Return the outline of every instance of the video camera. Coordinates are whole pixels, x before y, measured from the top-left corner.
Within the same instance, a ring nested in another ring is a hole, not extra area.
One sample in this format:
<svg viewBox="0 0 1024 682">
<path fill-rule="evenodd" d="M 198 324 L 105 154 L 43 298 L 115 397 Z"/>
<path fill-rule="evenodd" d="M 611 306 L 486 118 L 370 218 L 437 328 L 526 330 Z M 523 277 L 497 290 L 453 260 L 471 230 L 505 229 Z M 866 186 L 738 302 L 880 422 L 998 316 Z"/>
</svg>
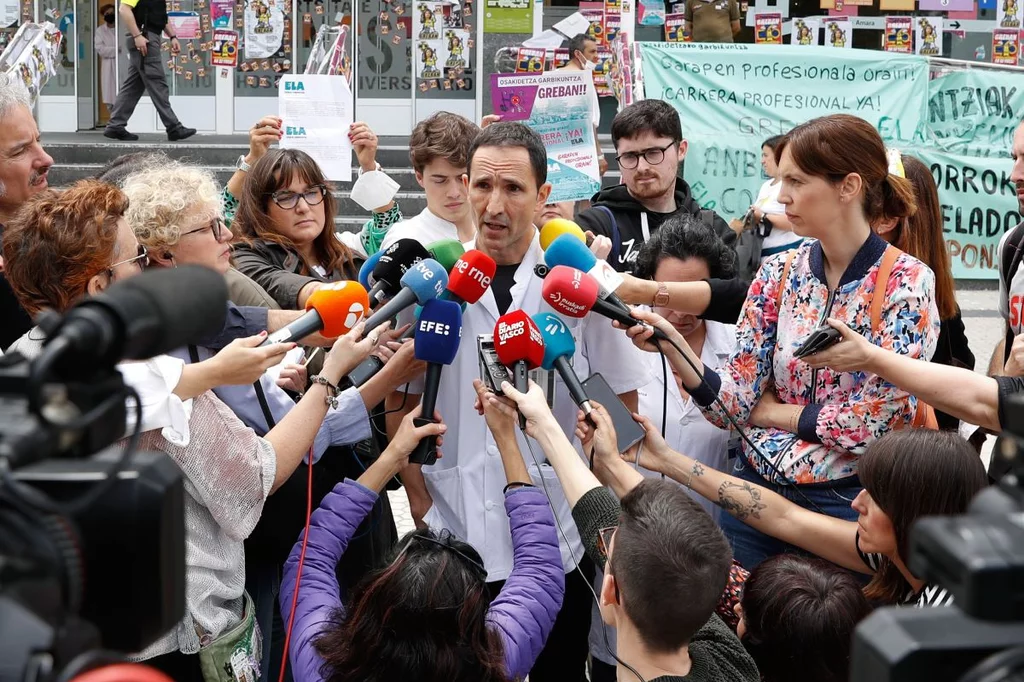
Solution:
<svg viewBox="0 0 1024 682">
<path fill-rule="evenodd" d="M 964 516 L 922 518 L 912 528 L 908 569 L 929 584 L 939 584 L 954 596 L 954 606 L 939 608 L 881 608 L 857 626 L 852 653 L 851 682 L 933 682 L 949 680 L 964 682 L 998 682 L 1024 679 L 1024 470 L 1024 395 L 1011 396 L 1006 403 L 1006 429 L 997 441 L 993 455 L 1005 458 L 1011 469 L 998 484 L 978 493 Z"/>
<path fill-rule="evenodd" d="M 69 679 L 90 667 L 118 659 L 112 652 L 139 652 L 177 625 L 185 615 L 185 534 L 183 477 L 177 465 L 163 453 L 136 453 L 144 420 L 139 395 L 125 383 L 115 365 L 123 360 L 143 360 L 221 331 L 225 320 L 227 292 L 223 276 L 205 268 L 189 267 L 148 273 L 117 284 L 98 296 L 81 302 L 62 316 L 45 312 L 37 321 L 47 340 L 31 362 L 18 353 L 0 357 L 0 681 Z M 126 443 L 108 447 L 125 437 L 126 423 L 135 425 Z M 133 419 L 127 420 L 126 402 L 133 405 Z"/>
</svg>

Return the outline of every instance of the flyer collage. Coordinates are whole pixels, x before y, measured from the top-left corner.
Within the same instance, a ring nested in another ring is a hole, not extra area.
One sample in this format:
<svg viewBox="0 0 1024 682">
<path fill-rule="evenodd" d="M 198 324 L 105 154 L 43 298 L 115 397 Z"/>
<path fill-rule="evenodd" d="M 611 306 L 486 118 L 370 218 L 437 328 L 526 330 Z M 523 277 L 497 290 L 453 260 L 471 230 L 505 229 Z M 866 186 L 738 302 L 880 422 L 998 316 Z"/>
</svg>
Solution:
<svg viewBox="0 0 1024 682">
<path fill-rule="evenodd" d="M 473 13 L 473 0 L 458 0 L 451 2 L 436 0 L 414 0 L 412 8 L 413 45 L 415 72 L 419 90 L 425 93 L 433 89 L 450 90 L 462 90 L 471 88 L 466 77 L 473 74 L 474 33 L 471 22 L 467 20 Z M 540 60 L 543 66 L 543 53 Z"/>
</svg>

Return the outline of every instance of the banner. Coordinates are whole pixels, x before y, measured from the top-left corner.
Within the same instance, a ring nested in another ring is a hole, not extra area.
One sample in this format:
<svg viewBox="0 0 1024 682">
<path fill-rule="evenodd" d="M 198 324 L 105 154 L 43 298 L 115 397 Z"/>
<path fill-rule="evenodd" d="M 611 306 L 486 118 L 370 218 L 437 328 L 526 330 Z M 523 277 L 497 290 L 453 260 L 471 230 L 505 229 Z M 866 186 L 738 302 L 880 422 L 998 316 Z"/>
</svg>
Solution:
<svg viewBox="0 0 1024 682">
<path fill-rule="evenodd" d="M 1014 131 L 1024 115 L 1024 79 L 1015 73 L 987 70 L 972 70 L 953 72 L 934 78 L 929 85 L 927 140 L 939 148 L 953 153 L 980 156 L 994 156 L 1007 157 L 1011 148 Z M 919 143 L 926 141 L 923 135 Z"/>
<path fill-rule="evenodd" d="M 937 56 L 941 55 L 943 21 L 942 17 L 922 16 L 916 18 L 915 53 L 924 56 Z"/>
<path fill-rule="evenodd" d="M 754 35 L 756 44 L 782 45 L 782 14 L 777 13 L 759 13 L 755 14 L 755 30 Z"/>
<path fill-rule="evenodd" d="M 798 18 L 793 20 L 793 28 L 791 34 L 791 44 L 799 46 L 816 46 L 820 45 L 820 35 L 821 23 L 819 18 L 807 17 L 809 18 Z"/>
<path fill-rule="evenodd" d="M 491 75 L 491 92 L 493 112 L 501 115 L 503 121 L 523 121 L 543 138 L 548 156 L 548 181 L 554 186 L 549 199 L 550 203 L 588 199 L 601 188 L 594 132 L 594 85 L 590 74 L 582 71 L 563 71 L 532 75 Z"/>
<path fill-rule="evenodd" d="M 825 30 L 825 40 L 824 45 L 833 48 L 852 48 L 852 28 L 850 17 L 846 16 L 838 16 L 836 17 L 827 17 L 824 24 Z"/>
<path fill-rule="evenodd" d="M 912 30 L 913 26 L 913 18 L 908 16 L 886 16 L 883 51 L 908 54 L 913 52 Z"/>
<path fill-rule="evenodd" d="M 1015 66 L 1018 64 L 1019 55 L 1020 33 L 1019 29 L 997 29 L 993 29 L 993 51 L 992 60 L 995 64 Z"/>
</svg>

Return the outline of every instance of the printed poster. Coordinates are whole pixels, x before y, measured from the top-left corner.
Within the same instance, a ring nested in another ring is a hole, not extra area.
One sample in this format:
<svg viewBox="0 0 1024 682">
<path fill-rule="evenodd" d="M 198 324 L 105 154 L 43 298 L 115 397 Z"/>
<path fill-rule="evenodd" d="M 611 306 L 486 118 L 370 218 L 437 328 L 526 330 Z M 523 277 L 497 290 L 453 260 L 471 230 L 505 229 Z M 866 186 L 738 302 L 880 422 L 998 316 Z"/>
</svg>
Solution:
<svg viewBox="0 0 1024 682">
<path fill-rule="evenodd" d="M 852 27 L 850 17 L 846 16 L 840 16 L 836 17 L 826 17 L 824 21 L 825 35 L 825 46 L 835 48 L 843 48 L 847 49 L 852 48 Z"/>
<path fill-rule="evenodd" d="M 281 48 L 284 32 L 284 21 L 285 17 L 281 0 L 248 0 L 244 12 L 244 44 L 246 59 L 260 59 L 273 56 Z"/>
<path fill-rule="evenodd" d="M 940 56 L 942 49 L 942 37 L 943 21 L 942 17 L 926 16 L 916 17 L 915 53 L 924 56 Z"/>
<path fill-rule="evenodd" d="M 517 55 L 515 73 L 540 73 L 544 71 L 544 66 L 546 55 L 546 50 L 542 48 L 519 48 Z"/>
<path fill-rule="evenodd" d="M 579 11 L 590 23 L 590 27 L 587 32 L 588 36 L 597 42 L 600 47 L 607 44 L 605 32 L 605 11 L 604 4 L 600 2 L 579 2 Z"/>
<path fill-rule="evenodd" d="M 996 28 L 1012 28 L 1021 29 L 1022 0 L 998 0 L 997 5 L 997 15 Z"/>
<path fill-rule="evenodd" d="M 552 203 L 590 198 L 601 187 L 593 128 L 593 84 L 587 72 L 568 71 L 529 75 L 491 74 L 491 91 L 493 112 L 502 116 L 504 121 L 522 121 L 539 134 L 545 142 L 548 158 L 548 181 L 554 186 L 548 201 Z"/>
<path fill-rule="evenodd" d="M 880 0 L 880 4 L 879 9 L 882 11 L 911 11 L 915 10 L 915 0 Z"/>
<path fill-rule="evenodd" d="M 759 44 L 782 45 L 782 13 L 755 13 L 755 43 Z"/>
<path fill-rule="evenodd" d="M 605 36 L 608 45 L 611 45 L 618 33 L 621 27 L 621 23 L 622 19 L 621 15 L 615 14 L 617 15 L 606 14 L 605 19 Z"/>
<path fill-rule="evenodd" d="M 423 41 L 434 41 L 439 40 L 441 36 L 440 32 L 443 21 L 443 10 L 444 4 L 439 2 L 420 2 L 416 4 L 416 8 L 419 18 L 419 32 L 417 36 L 418 40 Z"/>
<path fill-rule="evenodd" d="M 1015 29 L 997 29 L 993 30 L 993 49 L 992 62 L 995 64 L 1016 66 L 1018 63 L 1020 32 Z"/>
<path fill-rule="evenodd" d="M 442 51 L 442 40 L 418 40 L 416 46 L 416 77 L 423 80 L 434 80 L 442 78 L 442 68 L 446 60 L 445 56 Z"/>
<path fill-rule="evenodd" d="M 558 48 L 553 51 L 552 60 L 552 70 L 561 68 L 567 65 L 570 60 L 568 48 Z"/>
<path fill-rule="evenodd" d="M 791 44 L 799 46 L 819 46 L 821 23 L 819 18 L 807 17 L 809 18 L 797 18 L 793 20 L 793 27 L 791 35 Z"/>
<path fill-rule="evenodd" d="M 531 0 L 485 0 L 483 20 L 485 33 L 518 33 L 533 34 L 533 25 Z"/>
<path fill-rule="evenodd" d="M 464 22 L 461 2 L 457 2 L 453 4 L 444 4 L 443 9 L 443 24 L 445 29 L 460 28 L 464 28 Z"/>
<path fill-rule="evenodd" d="M 470 68 L 472 50 L 468 48 L 471 36 L 470 29 L 466 28 L 446 29 L 444 33 L 445 50 L 446 58 L 444 64 L 445 70 L 465 71 Z"/>
<path fill-rule="evenodd" d="M 298 149 L 306 152 L 318 163 L 329 180 L 341 182 L 351 182 L 352 158 L 352 146 L 347 136 L 353 120 L 353 97 L 347 79 L 329 75 L 297 75 L 287 74 L 282 77 L 278 91 L 279 115 L 285 123 L 280 146 L 286 149 Z"/>
<path fill-rule="evenodd" d="M 234 0 L 211 0 L 210 9 L 213 29 L 230 29 L 233 18 L 233 12 L 235 4 Z"/>
<path fill-rule="evenodd" d="M 665 16 L 665 42 L 690 42 L 690 38 L 686 32 L 685 21 L 685 14 L 681 13 L 672 13 Z"/>
<path fill-rule="evenodd" d="M 238 58 L 238 32 L 231 30 L 218 29 L 213 32 L 213 36 L 211 52 L 211 65 L 215 66 L 236 67 Z"/>
<path fill-rule="evenodd" d="M 919 4 L 918 8 L 921 10 L 947 11 L 972 11 L 975 7 L 975 0 L 919 0 Z"/>
<path fill-rule="evenodd" d="M 908 54 L 913 52 L 913 43 L 912 39 L 913 29 L 913 17 L 905 16 L 887 16 L 884 36 L 883 51 Z"/>
<path fill-rule="evenodd" d="M 639 0 L 637 6 L 637 21 L 639 25 L 646 26 L 653 26 L 662 25 L 667 22 L 667 16 L 665 10 L 665 4 L 660 0 Z"/>
<path fill-rule="evenodd" d="M 195 12 L 189 12 L 173 11 L 167 13 L 168 23 L 174 27 L 175 35 L 181 40 L 192 40 L 200 38 L 201 34 L 199 14 Z"/>
</svg>

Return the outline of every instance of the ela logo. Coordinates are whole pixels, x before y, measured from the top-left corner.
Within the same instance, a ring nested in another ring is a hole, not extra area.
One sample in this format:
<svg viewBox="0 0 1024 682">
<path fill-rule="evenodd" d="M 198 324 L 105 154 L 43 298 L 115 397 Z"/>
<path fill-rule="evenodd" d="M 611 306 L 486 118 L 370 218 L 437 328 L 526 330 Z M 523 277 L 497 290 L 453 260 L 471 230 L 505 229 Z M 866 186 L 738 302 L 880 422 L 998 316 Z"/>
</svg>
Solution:
<svg viewBox="0 0 1024 682">
<path fill-rule="evenodd" d="M 289 136 L 305 136 L 306 132 L 304 127 L 298 127 L 286 126 L 286 134 Z"/>
<path fill-rule="evenodd" d="M 285 92 L 304 92 L 304 82 L 286 81 L 284 85 L 285 85 Z"/>
</svg>

